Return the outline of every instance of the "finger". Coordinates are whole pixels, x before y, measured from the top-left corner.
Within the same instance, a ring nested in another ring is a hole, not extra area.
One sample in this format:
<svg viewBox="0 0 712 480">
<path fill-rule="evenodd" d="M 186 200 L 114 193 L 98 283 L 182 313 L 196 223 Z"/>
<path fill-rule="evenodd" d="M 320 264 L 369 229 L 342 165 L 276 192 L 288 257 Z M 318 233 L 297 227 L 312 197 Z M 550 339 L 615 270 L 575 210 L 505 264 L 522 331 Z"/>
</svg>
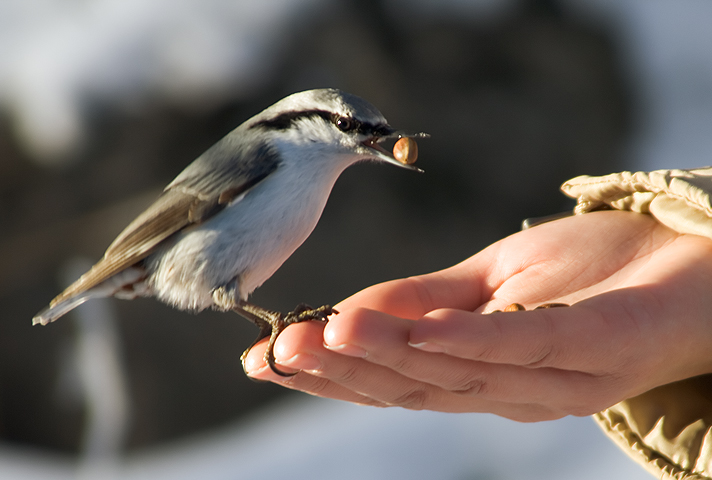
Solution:
<svg viewBox="0 0 712 480">
<path fill-rule="evenodd" d="M 264 355 L 267 344 L 267 339 L 260 342 L 251 349 L 244 361 L 245 369 L 249 376 L 254 379 L 276 383 L 288 388 L 306 392 L 316 396 L 341 400 L 363 405 L 380 406 L 388 406 L 380 402 L 352 391 L 326 379 L 311 375 L 306 371 L 302 371 L 302 367 L 317 366 L 320 361 L 313 355 L 304 351 L 298 351 L 294 346 L 309 345 L 309 350 L 318 351 L 321 337 L 322 324 L 315 322 L 306 322 L 289 326 L 278 338 L 275 347 L 275 356 L 280 369 L 288 373 L 295 372 L 296 376 L 288 377 L 281 376 L 273 372 L 264 360 Z M 298 369 L 288 365 L 299 365 Z M 325 350 L 322 344 L 321 349 Z"/>
<path fill-rule="evenodd" d="M 413 409 L 436 409 L 436 405 L 447 405 L 447 400 L 440 397 L 448 393 L 438 388 L 424 384 L 403 376 L 392 370 L 372 363 L 362 358 L 349 356 L 325 348 L 323 338 L 322 325 L 315 322 L 304 322 L 287 328 L 279 337 L 275 346 L 275 356 L 280 367 L 305 370 L 311 376 L 318 379 L 321 383 L 308 379 L 301 382 L 315 382 L 309 384 L 303 383 L 298 385 L 311 393 L 323 396 L 344 395 L 345 390 L 353 392 L 347 400 L 368 398 L 378 404 L 395 405 Z M 260 371 L 259 378 L 265 378 L 295 387 L 302 373 L 285 380 L 267 371 Z M 252 355 L 259 355 L 264 352 L 262 344 L 257 344 L 247 359 L 252 366 Z M 464 402 L 460 401 L 461 405 L 451 405 L 447 408 L 463 411 Z M 336 323 L 340 321 L 341 314 L 330 321 Z"/>
<path fill-rule="evenodd" d="M 429 352 L 442 352 L 465 359 L 538 368 L 549 367 L 586 372 L 594 374 L 603 373 L 626 362 L 636 351 L 636 341 L 639 337 L 638 322 L 630 315 L 645 312 L 635 294 L 624 294 L 617 295 L 609 294 L 568 307 L 527 311 L 496 313 L 485 315 L 453 310 L 440 310 L 432 312 L 413 324 L 410 334 L 410 345 Z M 627 304 L 626 308 L 620 308 L 619 300 Z"/>
<path fill-rule="evenodd" d="M 387 282 L 370 287 L 340 302 L 335 308 L 341 312 L 355 308 L 369 308 L 403 318 L 415 319 L 434 309 L 443 308 L 453 308 L 467 310 L 474 310 L 484 302 L 482 283 L 486 277 L 484 262 L 479 262 L 479 258 L 475 257 L 469 261 L 474 264 L 467 269 L 459 265 L 434 273 Z"/>
<path fill-rule="evenodd" d="M 485 400 L 445 391 L 437 387 L 408 379 L 387 368 L 372 364 L 361 358 L 354 358 L 326 350 L 320 336 L 322 325 L 315 322 L 307 322 L 288 327 L 277 340 L 275 355 L 282 369 L 309 366 L 310 357 L 317 358 L 320 365 L 317 369 L 299 372 L 295 376 L 287 378 L 276 375 L 264 364 L 263 357 L 266 341 L 255 346 L 246 360 L 251 377 L 275 382 L 289 388 L 303 391 L 314 395 L 374 406 L 399 406 L 412 409 L 426 409 L 449 412 L 488 412 L 519 421 L 536 421 L 560 418 L 563 414 L 543 405 L 522 403 L 514 404 Z"/>
<path fill-rule="evenodd" d="M 604 376 L 597 376 L 581 372 L 546 368 L 533 369 L 513 365 L 489 363 L 454 357 L 440 353 L 431 353 L 412 348 L 407 343 L 412 322 L 378 312 L 361 309 L 348 312 L 336 322 L 326 326 L 324 336 L 326 345 L 336 351 L 357 352 L 369 362 L 389 368 L 404 376 L 422 383 L 435 386 L 455 395 L 508 404 L 536 404 L 545 405 L 562 416 L 567 414 L 586 415 L 607 407 L 619 400 L 615 395 L 625 385 L 619 378 Z"/>
</svg>

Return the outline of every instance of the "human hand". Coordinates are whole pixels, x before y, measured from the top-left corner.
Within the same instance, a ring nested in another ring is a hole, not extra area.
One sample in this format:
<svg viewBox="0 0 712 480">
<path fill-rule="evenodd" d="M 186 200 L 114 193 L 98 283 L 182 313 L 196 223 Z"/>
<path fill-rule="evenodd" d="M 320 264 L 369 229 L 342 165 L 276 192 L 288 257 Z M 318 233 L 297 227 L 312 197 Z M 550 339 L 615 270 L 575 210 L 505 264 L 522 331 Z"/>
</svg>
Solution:
<svg viewBox="0 0 712 480">
<path fill-rule="evenodd" d="M 281 378 L 271 372 L 262 359 L 264 344 L 255 345 L 244 363 L 251 376 L 317 395 L 364 404 L 455 412 L 489 412 L 520 421 L 538 421 L 572 415 L 588 415 L 662 384 L 712 371 L 712 327 L 708 317 L 712 307 L 712 242 L 708 238 L 677 234 L 646 215 L 608 210 L 577 216 L 538 226 L 503 239 L 458 265 L 435 273 L 388 282 L 365 289 L 335 307 L 340 311 L 326 326 L 311 321 L 290 326 L 278 338 L 274 354 L 283 370 L 303 370 L 292 378 Z M 573 304 L 565 308 L 486 314 L 516 301 L 530 308 L 547 301 Z"/>
</svg>

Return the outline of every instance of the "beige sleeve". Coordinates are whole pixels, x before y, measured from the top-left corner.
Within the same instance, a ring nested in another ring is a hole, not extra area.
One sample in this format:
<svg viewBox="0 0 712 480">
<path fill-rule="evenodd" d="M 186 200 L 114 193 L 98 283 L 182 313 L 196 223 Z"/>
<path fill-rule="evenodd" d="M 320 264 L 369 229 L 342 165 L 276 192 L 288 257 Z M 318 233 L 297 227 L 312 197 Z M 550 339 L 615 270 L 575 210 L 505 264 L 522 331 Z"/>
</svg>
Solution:
<svg viewBox="0 0 712 480">
<path fill-rule="evenodd" d="M 621 402 L 595 415 L 594 418 L 610 438 L 633 458 L 659 479 L 673 480 L 712 479 L 712 373 L 659 387 L 636 397 Z M 575 213 L 579 214 L 603 208 L 610 208 L 650 214 L 663 224 L 681 233 L 697 234 L 712 239 L 712 207 L 709 202 L 712 191 L 712 167 L 691 170 L 661 170 L 650 172 L 625 172 L 599 177 L 581 176 L 568 181 L 562 185 L 562 192 L 578 200 Z"/>
</svg>

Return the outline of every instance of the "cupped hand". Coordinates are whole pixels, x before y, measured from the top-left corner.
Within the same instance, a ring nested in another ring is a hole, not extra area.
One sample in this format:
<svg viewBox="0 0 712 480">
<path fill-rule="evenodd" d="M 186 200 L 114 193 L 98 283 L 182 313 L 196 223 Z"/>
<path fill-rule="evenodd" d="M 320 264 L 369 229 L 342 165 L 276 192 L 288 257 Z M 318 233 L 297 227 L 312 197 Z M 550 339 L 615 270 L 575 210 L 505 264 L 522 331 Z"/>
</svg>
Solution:
<svg viewBox="0 0 712 480">
<path fill-rule="evenodd" d="M 712 371 L 712 294 L 712 241 L 702 237 L 678 234 L 645 215 L 627 212 L 607 211 L 576 216 L 546 224 L 509 236 L 459 264 L 441 271 L 372 286 L 341 302 L 326 327 L 313 321 L 289 326 L 276 341 L 275 355 L 281 368 L 300 372 L 291 378 L 278 377 L 263 364 L 264 343 L 254 347 L 244 363 L 251 376 L 317 395 L 363 404 L 454 412 L 488 412 L 521 421 L 537 421 L 592 413 L 660 385 Z M 544 302 L 566 302 L 570 307 L 499 313 L 490 313 L 517 301 L 530 309 Z"/>
</svg>

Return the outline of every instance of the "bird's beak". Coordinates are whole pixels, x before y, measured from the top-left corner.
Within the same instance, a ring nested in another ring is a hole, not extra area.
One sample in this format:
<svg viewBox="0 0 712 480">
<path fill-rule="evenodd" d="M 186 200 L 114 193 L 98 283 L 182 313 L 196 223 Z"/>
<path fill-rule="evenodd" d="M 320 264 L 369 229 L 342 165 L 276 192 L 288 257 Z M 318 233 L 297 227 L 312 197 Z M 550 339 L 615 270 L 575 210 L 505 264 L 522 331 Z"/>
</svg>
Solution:
<svg viewBox="0 0 712 480">
<path fill-rule="evenodd" d="M 411 164 L 405 164 L 395 159 L 392 153 L 383 148 L 379 143 L 385 140 L 394 138 L 397 139 L 405 137 L 414 138 L 427 138 L 431 135 L 422 132 L 415 134 L 408 134 L 397 131 L 386 136 L 376 136 L 364 141 L 362 143 L 375 158 L 384 162 L 406 169 L 422 173 L 423 170 Z"/>
</svg>

